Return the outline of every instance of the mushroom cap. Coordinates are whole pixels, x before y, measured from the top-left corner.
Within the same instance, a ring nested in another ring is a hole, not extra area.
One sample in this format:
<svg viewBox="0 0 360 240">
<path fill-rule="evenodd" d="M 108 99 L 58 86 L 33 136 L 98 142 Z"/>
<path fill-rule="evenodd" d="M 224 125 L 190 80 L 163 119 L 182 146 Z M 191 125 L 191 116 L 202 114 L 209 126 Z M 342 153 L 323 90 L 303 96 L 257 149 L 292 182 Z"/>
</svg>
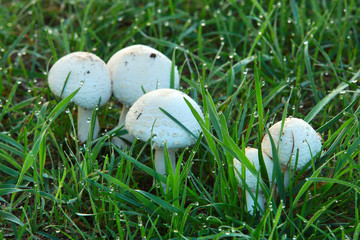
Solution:
<svg viewBox="0 0 360 240">
<path fill-rule="evenodd" d="M 255 169 L 259 171 L 260 173 L 260 168 L 258 154 L 258 149 L 252 148 L 246 148 L 245 150 L 245 154 L 248 159 L 254 164 Z M 245 180 L 247 185 L 250 189 L 251 191 L 255 192 L 257 188 L 258 184 L 257 183 L 257 179 L 246 167 L 245 172 Z M 270 183 L 271 184 L 273 173 L 272 175 L 273 169 L 273 161 L 265 154 L 263 154 L 263 157 Z M 240 185 L 242 185 L 242 181 L 240 176 L 238 175 L 243 173 L 242 172 L 242 163 L 238 160 L 235 157 L 233 160 L 235 173 L 236 177 L 238 180 Z M 259 187 L 259 192 L 263 192 L 260 186 Z"/>
<path fill-rule="evenodd" d="M 170 88 L 171 71 L 172 61 L 166 56 L 157 50 L 147 46 L 138 44 L 140 45 L 135 45 L 124 48 L 115 53 L 110 59 L 107 64 L 113 84 L 113 94 L 119 101 L 127 106 L 131 106 L 136 100 L 146 92 L 149 92 L 153 90 L 164 88 Z M 180 79 L 176 66 L 174 72 L 174 88 L 178 88 Z"/>
<path fill-rule="evenodd" d="M 152 142 L 154 148 L 163 148 L 165 143 L 167 143 L 167 148 L 172 149 L 182 148 L 194 144 L 197 139 L 190 134 L 177 123 L 163 112 L 160 108 L 164 109 L 168 113 L 176 119 L 197 137 L 200 136 L 201 128 L 184 99 L 185 98 L 199 114 L 201 116 L 203 116 L 200 108 L 195 101 L 185 94 L 177 90 L 171 89 L 159 89 L 147 93 L 140 97 L 130 108 L 125 120 L 125 126 L 129 133 L 135 137 L 144 141 L 148 141 L 153 135 Z"/>
<path fill-rule="evenodd" d="M 60 96 L 65 83 L 66 85 L 61 97 L 65 98 L 81 86 L 81 88 L 71 101 L 82 107 L 87 109 L 91 109 L 98 105 L 101 106 L 105 104 L 109 99 L 111 95 L 111 84 L 110 75 L 107 69 L 104 61 L 94 54 L 86 52 L 73 52 L 62 57 L 53 65 L 48 74 L 48 81 L 50 89 L 55 95 Z M 66 81 L 69 74 L 67 82 Z"/>
<path fill-rule="evenodd" d="M 290 160 L 291 158 L 291 165 L 289 166 L 293 170 L 295 169 L 297 150 L 299 153 L 297 163 L 297 169 L 300 170 L 311 160 L 312 156 L 314 156 L 321 151 L 322 145 L 322 138 L 308 123 L 301 119 L 295 118 L 286 118 L 284 124 L 283 130 L 281 136 L 280 135 L 281 128 L 282 122 L 280 121 L 274 124 L 269 130 L 272 137 L 276 146 L 278 146 L 278 155 L 280 163 L 284 169 Z M 272 149 L 270 139 L 268 133 L 263 137 L 262 144 L 262 151 L 268 155 L 268 156 L 272 157 Z"/>
</svg>

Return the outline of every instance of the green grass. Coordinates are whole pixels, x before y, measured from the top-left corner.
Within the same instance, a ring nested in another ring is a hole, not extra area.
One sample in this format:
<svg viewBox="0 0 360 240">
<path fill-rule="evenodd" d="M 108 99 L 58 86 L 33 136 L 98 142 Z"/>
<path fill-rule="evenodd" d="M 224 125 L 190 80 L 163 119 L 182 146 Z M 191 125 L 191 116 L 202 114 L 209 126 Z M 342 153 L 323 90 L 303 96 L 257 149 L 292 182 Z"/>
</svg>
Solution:
<svg viewBox="0 0 360 240">
<path fill-rule="evenodd" d="M 264 1 L 260 0 L 244 1 L 159 1 L 151 3 L 144 1 L 120 1 L 112 3 L 106 1 L 52 0 L 45 1 L 1 1 L 0 20 L 0 108 L 0 239 L 137 239 L 141 238 L 228 239 L 358 239 L 360 234 L 359 197 L 360 108 L 359 89 L 359 15 L 358 0 L 316 1 Z M 102 130 L 98 139 L 83 145 L 76 142 L 76 107 L 69 98 L 62 100 L 52 94 L 47 84 L 47 71 L 61 56 L 74 51 L 91 51 L 106 61 L 119 49 L 137 43 L 152 46 L 174 60 L 181 73 L 181 89 L 201 105 L 205 116 L 204 122 L 198 117 L 204 134 L 193 147 L 177 150 L 177 169 L 167 177 L 158 176 L 153 169 L 151 143 L 135 141 L 129 150 L 122 151 L 111 145 L 111 137 L 125 133 L 116 127 L 122 106 L 114 98 L 97 112 Z M 264 215 L 250 216 L 244 209 L 244 192 L 240 191 L 233 171 L 232 160 L 235 156 L 251 169 L 243 152 L 246 146 L 259 147 L 262 136 L 273 123 L 289 116 L 303 118 L 319 131 L 324 140 L 325 155 L 314 157 L 311 170 L 298 172 L 287 189 L 279 187 L 278 197 L 264 184 L 263 188 L 269 198 Z M 162 190 L 160 182 L 166 182 L 172 189 L 165 194 Z M 153 177 L 157 177 L 158 184 L 151 186 Z"/>
</svg>

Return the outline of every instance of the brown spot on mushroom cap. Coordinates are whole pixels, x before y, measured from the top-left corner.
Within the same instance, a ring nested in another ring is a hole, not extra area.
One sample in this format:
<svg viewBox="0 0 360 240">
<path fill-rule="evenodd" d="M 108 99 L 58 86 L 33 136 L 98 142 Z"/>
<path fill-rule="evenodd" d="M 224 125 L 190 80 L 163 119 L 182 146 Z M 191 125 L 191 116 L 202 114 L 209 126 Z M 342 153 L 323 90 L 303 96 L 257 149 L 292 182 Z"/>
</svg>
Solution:
<svg viewBox="0 0 360 240">
<path fill-rule="evenodd" d="M 151 53 L 150 56 L 150 58 L 156 58 L 157 55 L 155 53 Z"/>
</svg>

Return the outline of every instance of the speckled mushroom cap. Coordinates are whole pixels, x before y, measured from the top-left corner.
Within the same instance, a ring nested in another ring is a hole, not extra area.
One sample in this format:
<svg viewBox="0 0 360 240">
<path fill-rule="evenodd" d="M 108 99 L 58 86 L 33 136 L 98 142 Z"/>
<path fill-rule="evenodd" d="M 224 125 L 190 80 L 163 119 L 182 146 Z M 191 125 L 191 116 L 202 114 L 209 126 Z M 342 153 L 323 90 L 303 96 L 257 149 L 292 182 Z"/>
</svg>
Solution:
<svg viewBox="0 0 360 240">
<path fill-rule="evenodd" d="M 81 88 L 72 100 L 81 107 L 87 109 L 92 109 L 97 105 L 102 106 L 108 101 L 111 95 L 111 81 L 109 72 L 104 61 L 94 54 L 86 52 L 74 52 L 60 58 L 51 68 L 48 74 L 48 81 L 50 89 L 55 95 L 60 96 L 65 83 L 66 81 L 66 85 L 62 94 L 62 98 L 66 97 L 81 86 Z M 70 73 L 67 83 L 66 80 L 69 72 Z"/>
<path fill-rule="evenodd" d="M 120 102 L 130 107 L 144 92 L 149 92 L 153 90 L 164 88 L 170 88 L 171 71 L 172 61 L 166 56 L 157 50 L 144 45 L 133 45 L 120 50 L 111 57 L 107 64 L 113 84 L 113 94 Z M 174 72 L 174 88 L 178 88 L 180 78 L 176 66 Z"/>
<path fill-rule="evenodd" d="M 153 147 L 162 148 L 166 141 L 168 149 L 173 149 L 182 148 L 194 144 L 197 139 L 192 136 L 173 120 L 162 111 L 159 108 L 163 109 L 176 119 L 197 137 L 199 136 L 201 129 L 198 123 L 184 99 L 185 98 L 201 116 L 203 116 L 200 107 L 195 102 L 195 101 L 185 94 L 177 90 L 171 89 L 158 89 L 145 94 L 136 101 L 129 110 L 125 122 L 125 126 L 129 133 L 135 137 L 145 141 L 149 140 L 153 134 L 157 135 L 152 138 L 153 143 Z"/>
<path fill-rule="evenodd" d="M 283 168 L 286 167 L 291 157 L 291 169 L 294 170 L 296 162 L 296 155 L 298 150 L 299 152 L 297 166 L 297 170 L 301 169 L 311 160 L 312 156 L 314 156 L 321 151 L 322 145 L 322 138 L 308 123 L 301 119 L 295 118 L 286 118 L 284 124 L 283 130 L 280 137 L 281 127 L 282 123 L 281 121 L 274 124 L 269 130 L 272 137 L 276 146 L 279 145 L 278 152 L 279 160 Z M 262 151 L 271 157 L 272 157 L 272 149 L 270 140 L 267 133 L 262 140 Z"/>
<path fill-rule="evenodd" d="M 245 154 L 248 159 L 254 164 L 255 169 L 257 169 L 260 173 L 260 168 L 258 156 L 258 149 L 252 148 L 246 148 L 245 150 Z M 257 179 L 246 167 L 245 174 L 246 183 L 250 189 L 250 190 L 255 192 L 258 184 L 257 183 Z M 270 183 L 272 179 L 273 165 L 273 161 L 265 154 L 263 154 L 263 157 L 266 168 L 268 175 Z M 239 175 L 240 174 L 242 173 L 242 168 L 241 170 L 242 163 L 238 160 L 235 157 L 233 160 L 234 164 L 234 168 L 236 177 L 241 185 L 242 185 L 242 181 Z M 259 191 L 262 192 L 261 187 L 259 187 Z"/>
</svg>

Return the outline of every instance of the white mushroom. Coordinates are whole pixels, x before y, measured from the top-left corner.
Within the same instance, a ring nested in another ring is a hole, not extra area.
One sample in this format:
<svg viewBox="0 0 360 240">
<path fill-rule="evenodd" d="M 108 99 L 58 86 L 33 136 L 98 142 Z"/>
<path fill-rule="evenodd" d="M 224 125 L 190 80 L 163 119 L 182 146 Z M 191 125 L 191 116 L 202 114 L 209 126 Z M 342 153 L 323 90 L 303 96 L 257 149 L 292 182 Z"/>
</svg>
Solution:
<svg viewBox="0 0 360 240">
<path fill-rule="evenodd" d="M 157 50 L 144 45 L 133 45 L 120 50 L 111 57 L 107 64 L 113 85 L 113 94 L 123 105 L 123 109 L 120 116 L 118 125 L 123 125 L 129 108 L 135 101 L 145 93 L 153 90 L 165 88 L 170 88 L 172 62 L 169 58 Z M 174 89 L 178 88 L 180 77 L 177 69 L 175 66 L 174 73 Z M 125 147 L 125 146 L 122 140 L 114 138 L 113 143 L 120 147 Z M 132 137 L 128 135 L 120 136 L 129 141 L 133 141 Z"/>
<path fill-rule="evenodd" d="M 245 176 L 241 176 L 243 164 L 235 158 L 233 159 L 234 165 L 235 175 L 238 180 L 240 185 L 242 186 L 243 179 L 245 179 L 245 182 L 255 198 L 253 198 L 247 190 L 245 190 L 246 196 L 247 211 L 253 214 L 257 210 L 261 209 L 264 213 L 265 206 L 263 193 L 260 185 L 257 178 L 247 169 L 245 169 Z M 258 154 L 258 150 L 254 148 L 245 148 L 245 154 L 251 163 L 252 162 L 256 170 L 260 173 L 260 168 Z M 271 159 L 265 154 L 263 154 L 263 157 L 269 179 L 270 185 L 272 184 L 273 168 L 273 163 Z M 255 205 L 255 201 L 253 200 L 257 200 L 257 207 Z M 257 199 L 256 198 L 257 195 Z"/>
<path fill-rule="evenodd" d="M 60 58 L 52 67 L 49 72 L 48 79 L 49 87 L 54 94 L 63 98 L 66 97 L 80 87 L 82 87 L 72 100 L 78 105 L 78 137 L 81 142 L 86 141 L 92 116 L 93 109 L 97 106 L 102 106 L 108 101 L 111 95 L 111 84 L 110 75 L 104 61 L 94 54 L 86 52 L 74 52 Z M 94 139 L 95 139 L 99 131 L 99 123 L 97 117 L 93 135 Z"/>
<path fill-rule="evenodd" d="M 202 112 L 200 108 L 195 101 L 185 94 L 177 90 L 171 89 L 158 89 L 145 94 L 136 101 L 130 109 L 126 117 L 125 124 L 126 128 L 131 135 L 143 141 L 147 141 L 152 137 L 152 145 L 155 149 L 155 159 L 154 157 L 155 168 L 158 173 L 165 175 L 167 171 L 165 167 L 164 152 L 165 142 L 169 154 L 173 170 L 175 170 L 175 153 L 176 149 L 183 148 L 194 144 L 201 132 L 201 128 L 184 99 L 189 102 L 199 115 L 203 117 Z M 191 134 L 160 109 L 164 110 L 191 132 Z"/>
<path fill-rule="evenodd" d="M 282 123 L 281 121 L 274 124 L 269 130 L 275 144 L 282 169 L 285 170 L 290 166 L 292 173 L 305 167 L 312 158 L 314 156 L 321 151 L 322 145 L 322 138 L 308 123 L 301 119 L 295 118 L 286 118 L 283 126 L 282 133 L 281 130 Z M 269 136 L 267 133 L 262 140 L 262 151 L 272 158 L 273 155 L 272 148 Z M 284 182 L 285 187 L 289 186 L 290 177 L 285 175 Z M 298 158 L 296 157 L 298 152 Z"/>
</svg>

